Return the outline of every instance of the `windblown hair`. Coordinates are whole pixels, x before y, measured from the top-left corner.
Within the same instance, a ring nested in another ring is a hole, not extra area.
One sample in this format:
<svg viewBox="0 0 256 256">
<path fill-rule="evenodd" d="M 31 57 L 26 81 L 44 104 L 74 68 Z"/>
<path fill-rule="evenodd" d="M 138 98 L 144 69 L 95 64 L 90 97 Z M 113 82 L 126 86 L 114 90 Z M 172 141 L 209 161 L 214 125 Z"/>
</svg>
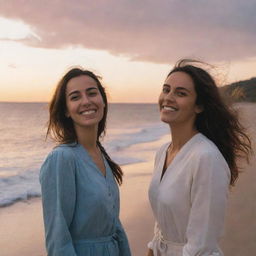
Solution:
<svg viewBox="0 0 256 256">
<path fill-rule="evenodd" d="M 100 138 L 102 138 L 105 134 L 107 116 L 108 108 L 108 103 L 106 94 L 105 90 L 100 81 L 100 77 L 96 76 L 92 71 L 85 70 L 78 68 L 73 68 L 64 75 L 61 79 L 57 85 L 55 92 L 49 106 L 49 114 L 50 114 L 46 136 L 46 137 L 51 136 L 57 143 L 61 144 L 78 143 L 76 131 L 75 131 L 72 119 L 66 116 L 67 109 L 66 100 L 66 91 L 67 83 L 73 78 L 78 77 L 83 75 L 88 76 L 95 80 L 97 84 L 99 90 L 105 104 L 105 106 L 102 120 L 98 123 L 97 144 L 108 162 L 112 170 L 113 174 L 119 185 L 121 185 L 123 173 L 119 165 L 114 162 L 109 156 L 100 142 Z"/>
<path fill-rule="evenodd" d="M 249 162 L 249 156 L 252 150 L 250 139 L 246 133 L 244 128 L 239 121 L 236 112 L 228 107 L 221 98 L 217 85 L 212 76 L 205 70 L 197 66 L 207 64 L 202 62 L 194 60 L 182 59 L 176 63 L 175 67 L 171 70 L 167 77 L 176 72 L 184 72 L 192 78 L 197 96 L 196 104 L 202 107 L 203 111 L 197 115 L 195 123 L 197 130 L 214 142 L 224 157 L 228 164 L 231 171 L 231 176 L 230 185 L 234 185 L 239 175 L 239 168 L 237 164 L 238 158 L 246 158 Z"/>
</svg>

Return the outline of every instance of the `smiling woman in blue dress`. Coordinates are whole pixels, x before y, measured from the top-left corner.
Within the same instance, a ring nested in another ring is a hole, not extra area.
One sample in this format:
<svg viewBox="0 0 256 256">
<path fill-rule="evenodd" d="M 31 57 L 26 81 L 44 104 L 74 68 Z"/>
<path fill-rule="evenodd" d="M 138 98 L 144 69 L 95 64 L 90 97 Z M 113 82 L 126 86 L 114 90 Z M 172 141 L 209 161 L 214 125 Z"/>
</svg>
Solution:
<svg viewBox="0 0 256 256">
<path fill-rule="evenodd" d="M 50 116 L 47 135 L 52 135 L 58 144 L 48 156 L 41 168 L 40 177 L 47 252 L 49 256 L 131 256 L 127 238 L 119 219 L 119 191 L 117 183 L 122 184 L 122 170 L 107 154 L 100 142 L 100 137 L 104 135 L 108 108 L 106 93 L 97 76 L 92 72 L 78 68 L 73 68 L 60 80 L 50 105 Z"/>
<path fill-rule="evenodd" d="M 200 67 L 201 63 L 195 61 L 181 60 L 168 75 L 164 83 L 159 99 L 160 114 L 161 120 L 169 125 L 171 130 L 172 141 L 163 145 L 156 154 L 154 171 L 149 190 L 149 198 L 156 221 L 154 239 L 148 244 L 149 250 L 147 255 L 162 256 L 222 256 L 223 254 L 218 245 L 223 229 L 229 188 L 238 177 L 238 167 L 236 161 L 240 156 L 244 156 L 248 159 L 251 148 L 250 140 L 239 123 L 236 115 L 227 108 L 221 99 L 215 82 L 208 72 Z"/>
</svg>

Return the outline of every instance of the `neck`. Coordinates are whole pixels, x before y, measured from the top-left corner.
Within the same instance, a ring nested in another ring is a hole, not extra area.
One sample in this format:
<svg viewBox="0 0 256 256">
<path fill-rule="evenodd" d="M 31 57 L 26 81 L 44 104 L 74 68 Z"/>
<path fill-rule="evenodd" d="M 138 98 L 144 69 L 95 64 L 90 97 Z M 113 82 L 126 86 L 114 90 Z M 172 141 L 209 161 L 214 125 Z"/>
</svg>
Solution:
<svg viewBox="0 0 256 256">
<path fill-rule="evenodd" d="M 97 147 L 97 142 L 96 144 L 97 139 L 97 135 L 98 127 L 96 126 L 94 127 L 75 127 L 76 132 L 78 141 L 78 143 L 82 145 L 86 150 L 91 151 L 95 150 Z"/>
<path fill-rule="evenodd" d="M 170 126 L 171 130 L 172 140 L 172 151 L 179 151 L 184 144 L 189 140 L 196 134 L 198 133 L 198 132 L 195 127 L 183 126 Z"/>
</svg>

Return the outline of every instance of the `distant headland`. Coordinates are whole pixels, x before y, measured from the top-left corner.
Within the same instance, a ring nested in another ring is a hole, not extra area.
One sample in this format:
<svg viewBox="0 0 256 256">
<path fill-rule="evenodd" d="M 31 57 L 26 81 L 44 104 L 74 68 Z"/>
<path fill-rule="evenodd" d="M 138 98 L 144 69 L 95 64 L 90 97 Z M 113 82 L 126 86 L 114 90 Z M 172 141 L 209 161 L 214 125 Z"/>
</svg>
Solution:
<svg viewBox="0 0 256 256">
<path fill-rule="evenodd" d="M 253 78 L 246 80 L 240 81 L 227 85 L 220 87 L 220 91 L 223 97 L 232 101 L 233 102 L 256 102 L 256 77 L 253 77 Z"/>
</svg>

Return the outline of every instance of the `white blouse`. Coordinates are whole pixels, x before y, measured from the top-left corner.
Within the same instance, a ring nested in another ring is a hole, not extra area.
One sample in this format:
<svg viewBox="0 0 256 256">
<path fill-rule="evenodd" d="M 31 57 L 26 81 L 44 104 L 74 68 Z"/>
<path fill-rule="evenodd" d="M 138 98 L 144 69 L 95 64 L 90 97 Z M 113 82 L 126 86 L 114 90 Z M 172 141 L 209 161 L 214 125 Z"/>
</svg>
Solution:
<svg viewBox="0 0 256 256">
<path fill-rule="evenodd" d="M 224 222 L 229 189 L 230 177 L 230 170 L 227 163 L 215 144 L 199 132 L 189 140 L 181 149 L 167 168 L 161 181 L 162 170 L 164 166 L 167 150 L 170 143 L 164 144 L 156 154 L 154 171 L 151 183 L 149 189 L 149 198 L 156 221 L 154 238 L 147 246 L 153 250 L 155 256 L 222 256 L 223 254 L 218 246 L 218 242 L 223 232 Z"/>
</svg>

